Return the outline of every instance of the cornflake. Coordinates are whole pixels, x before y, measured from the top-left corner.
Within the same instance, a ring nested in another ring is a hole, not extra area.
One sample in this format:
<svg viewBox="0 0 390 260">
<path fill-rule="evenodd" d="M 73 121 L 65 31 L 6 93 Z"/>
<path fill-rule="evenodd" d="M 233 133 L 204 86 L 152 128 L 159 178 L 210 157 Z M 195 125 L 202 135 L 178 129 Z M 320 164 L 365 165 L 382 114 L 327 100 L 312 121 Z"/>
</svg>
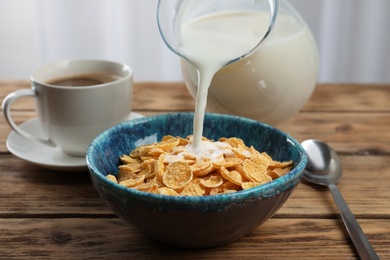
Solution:
<svg viewBox="0 0 390 260">
<path fill-rule="evenodd" d="M 118 166 L 118 172 L 116 176 L 112 174 L 107 175 L 108 179 L 123 186 L 141 191 L 170 196 L 200 196 L 233 193 L 238 191 L 252 188 L 267 183 L 288 173 L 293 168 L 292 161 L 283 162 L 275 161 L 266 153 L 257 151 L 253 146 L 249 147 L 239 138 L 221 138 L 215 142 L 206 138 L 202 137 L 202 148 L 198 153 L 192 150 L 192 136 L 184 138 L 167 135 L 159 142 L 147 145 L 143 145 L 136 148 L 127 155 L 119 156 L 122 164 Z"/>
</svg>

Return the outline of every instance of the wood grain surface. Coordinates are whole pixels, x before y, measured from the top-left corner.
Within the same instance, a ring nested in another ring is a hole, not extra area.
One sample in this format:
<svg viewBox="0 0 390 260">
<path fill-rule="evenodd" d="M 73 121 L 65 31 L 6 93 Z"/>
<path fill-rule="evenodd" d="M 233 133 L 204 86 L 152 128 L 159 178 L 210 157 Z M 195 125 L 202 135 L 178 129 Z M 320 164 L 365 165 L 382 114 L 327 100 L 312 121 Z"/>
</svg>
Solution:
<svg viewBox="0 0 390 260">
<path fill-rule="evenodd" d="M 20 159 L 9 152 L 6 147 L 6 139 L 11 130 L 2 115 L 0 121 L 0 259 L 231 259 L 359 259 L 344 227 L 330 193 L 326 187 L 318 187 L 302 181 L 287 202 L 272 218 L 249 235 L 233 243 L 215 248 L 196 250 L 190 250 L 167 247 L 152 241 L 144 237 L 117 217 L 103 201 L 92 185 L 87 171 L 73 172 L 61 172 L 45 169 Z M 300 141 L 313 138 L 328 142 L 339 153 L 344 169 L 344 175 L 338 187 L 382 260 L 390 257 L 390 85 L 329 84 L 318 85 L 310 100 L 299 113 L 277 127 Z M 194 101 L 182 82 L 135 82 L 133 110 L 146 115 L 179 111 L 194 111 Z M 26 98 L 15 103 L 11 109 L 16 122 L 20 123 L 35 117 L 33 99 Z M 0 81 L 0 100 L 16 89 L 30 88 L 28 81 Z"/>
</svg>

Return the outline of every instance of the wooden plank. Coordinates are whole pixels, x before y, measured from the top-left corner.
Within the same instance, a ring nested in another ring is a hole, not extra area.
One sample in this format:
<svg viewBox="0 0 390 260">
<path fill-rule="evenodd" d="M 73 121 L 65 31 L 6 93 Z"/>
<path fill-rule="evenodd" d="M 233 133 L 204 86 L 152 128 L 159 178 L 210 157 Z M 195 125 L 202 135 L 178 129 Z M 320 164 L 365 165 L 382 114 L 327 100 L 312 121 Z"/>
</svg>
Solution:
<svg viewBox="0 0 390 260">
<path fill-rule="evenodd" d="M 347 259 L 358 258 L 343 225 L 330 193 L 326 187 L 318 187 L 302 181 L 286 203 L 273 218 L 251 234 L 234 243 L 217 248 L 201 250 L 181 250 L 166 247 L 148 240 L 117 218 L 100 197 L 92 185 L 87 171 L 75 173 L 50 171 L 31 164 L 12 155 L 6 150 L 5 141 L 10 129 L 4 118 L 0 116 L 0 152 L 1 156 L 0 175 L 0 258 L 30 259 L 34 257 L 59 259 L 78 258 L 167 258 L 262 258 L 285 259 L 298 254 L 300 259 Z M 300 113 L 277 127 L 301 141 L 311 138 L 321 139 L 330 143 L 340 155 L 344 168 L 344 175 L 338 187 L 382 259 L 390 258 L 390 234 L 390 194 L 387 187 L 390 182 L 390 131 L 388 127 L 390 120 L 390 85 L 361 85 L 349 84 L 323 85 L 317 87 L 312 97 Z M 146 115 L 178 111 L 192 111 L 195 103 L 182 82 L 171 83 L 135 82 L 133 109 Z M 16 103 L 13 110 L 17 124 L 34 117 L 32 100 L 25 99 Z M 4 81 L 0 82 L 0 99 L 13 90 L 30 87 L 28 81 Z"/>
<path fill-rule="evenodd" d="M 368 113 L 344 113 L 340 112 L 336 113 L 327 113 L 325 112 L 309 113 L 302 112 L 285 122 L 276 127 L 279 128 L 289 134 L 296 139 L 301 142 L 307 139 L 318 139 L 329 143 L 338 153 L 347 154 L 371 155 L 384 154 L 390 155 L 390 113 L 383 112 L 383 113 L 376 112 Z"/>
<path fill-rule="evenodd" d="M 82 172 L 69 172 L 53 171 L 44 169 L 22 160 L 11 155 L 2 155 L 2 162 L 6 161 L 7 165 L 0 165 L 1 180 L 0 183 L 0 208 L 0 215 L 5 216 L 12 216 L 30 214 L 40 215 L 44 214 L 48 215 L 55 214 L 113 214 L 97 193 L 92 184 L 87 169 Z"/>
<path fill-rule="evenodd" d="M 6 147 L 6 141 L 12 129 L 11 128 L 7 123 L 4 116 L 0 116 L 0 153 L 8 153 L 8 151 Z M 26 121 L 36 117 L 36 113 L 30 110 L 26 111 L 21 111 L 17 110 L 19 111 L 13 111 L 13 118 L 16 124 L 20 124 Z M 161 112 L 154 111 L 156 112 L 146 111 L 133 111 L 140 113 L 145 116 L 154 114 L 161 113 Z"/>
<path fill-rule="evenodd" d="M 303 111 L 320 111 L 324 112 L 327 111 L 344 112 L 348 111 L 365 112 L 390 112 L 390 84 L 383 85 L 363 84 L 318 84 L 310 99 L 303 109 Z"/>
<path fill-rule="evenodd" d="M 3 258 L 28 259 L 36 258 L 53 259 L 200 259 L 260 259 L 291 259 L 292 254 L 300 257 L 298 259 L 357 259 L 357 255 L 345 230 L 341 224 L 341 220 L 303 219 L 271 219 L 250 234 L 232 243 L 215 248 L 196 250 L 167 247 L 149 240 L 135 230 L 130 226 L 124 225 L 120 219 L 103 219 L 75 218 L 73 219 L 0 219 L 0 226 L 2 230 L 0 237 L 1 250 L 0 255 Z M 390 242 L 389 232 L 390 224 L 388 220 L 378 219 L 374 220 L 362 220 L 361 225 L 381 259 L 388 259 L 390 255 L 390 250 L 388 246 Z"/>
<path fill-rule="evenodd" d="M 324 112 L 335 111 L 351 111 L 390 112 L 390 85 L 384 85 L 366 84 L 362 85 L 350 84 L 318 84 L 312 96 L 301 111 L 320 111 Z M 194 101 L 183 82 L 134 82 L 134 101 L 133 108 L 136 110 L 147 110 L 186 111 L 194 109 Z M 7 94 L 17 89 L 30 88 L 30 83 L 27 81 L 16 81 L 10 80 L 8 81 L 0 80 L 0 98 L 2 101 Z M 34 105 L 32 101 L 27 101 L 19 102 L 14 106 L 15 110 L 33 109 Z"/>
<path fill-rule="evenodd" d="M 308 113 L 303 112 L 276 127 L 286 132 L 299 141 L 310 139 L 319 139 L 328 142 L 338 152 L 344 154 L 373 155 L 390 155 L 390 113 L 318 113 Z M 0 117 L 0 152 L 7 152 L 5 145 L 6 139 L 11 130 L 5 121 L 4 117 Z M 14 120 L 18 123 L 34 117 L 33 112 L 19 112 L 14 112 Z M 137 111 L 146 115 L 161 113 L 161 111 L 142 111 Z"/>
<path fill-rule="evenodd" d="M 354 214 L 358 218 L 386 218 L 390 220 L 390 193 L 388 188 L 390 181 L 390 162 L 388 156 L 340 156 L 343 167 L 343 177 L 337 185 L 345 200 Z M 328 218 L 335 217 L 339 217 L 339 213 L 330 192 L 326 187 L 318 186 L 303 180 L 301 182 L 286 203 L 277 213 L 280 217 L 293 216 L 297 217 L 312 216 Z"/>
<path fill-rule="evenodd" d="M 112 215 L 112 212 L 100 197 L 91 183 L 88 172 L 60 172 L 45 170 L 26 162 L 11 155 L 2 155 L 2 162 L 6 161 L 7 165 L 0 165 L 0 217 L 9 217 L 21 215 L 45 215 L 50 216 L 63 214 L 68 215 L 83 214 Z M 338 186 L 345 199 L 353 212 L 358 218 L 385 218 L 390 219 L 390 195 L 388 191 L 390 180 L 390 164 L 388 156 L 341 156 L 344 169 L 344 175 Z M 283 207 L 277 212 L 276 217 L 310 218 L 334 218 L 339 216 L 338 211 L 328 190 L 324 187 L 318 187 L 302 181 Z"/>
<path fill-rule="evenodd" d="M 370 112 L 390 112 L 390 85 L 368 85 L 340 84 L 319 84 L 307 104 L 303 107 L 302 111 L 309 112 L 343 112 L 352 111 L 359 112 L 363 111 Z M 194 102 L 192 97 L 189 93 L 184 84 L 180 82 L 167 82 L 163 83 L 145 82 L 136 82 L 134 90 L 134 108 L 141 110 L 152 109 L 152 110 L 181 111 L 194 110 Z"/>
<path fill-rule="evenodd" d="M 134 82 L 133 97 L 133 110 L 160 111 L 183 111 L 194 110 L 194 100 L 182 82 L 167 82 L 163 83 L 151 82 Z M 18 89 L 25 89 L 31 88 L 28 81 L 0 81 L 0 100 L 4 99 L 6 95 Z M 34 99 L 26 97 L 15 102 L 12 107 L 13 110 L 34 110 L 35 105 L 34 103 Z"/>
<path fill-rule="evenodd" d="M 184 111 L 194 111 L 195 105 L 194 100 L 182 82 L 168 82 L 163 84 L 159 83 L 148 82 L 146 83 L 138 83 L 134 86 L 133 101 L 133 109 L 137 110 L 148 111 L 165 111 L 169 112 Z"/>
</svg>

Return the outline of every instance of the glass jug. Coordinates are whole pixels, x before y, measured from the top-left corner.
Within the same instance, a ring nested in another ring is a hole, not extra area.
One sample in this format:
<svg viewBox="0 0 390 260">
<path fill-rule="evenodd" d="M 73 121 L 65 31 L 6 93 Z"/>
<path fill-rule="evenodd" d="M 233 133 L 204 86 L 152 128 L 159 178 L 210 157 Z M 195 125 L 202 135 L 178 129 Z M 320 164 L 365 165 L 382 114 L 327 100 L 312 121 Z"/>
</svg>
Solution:
<svg viewBox="0 0 390 260">
<path fill-rule="evenodd" d="M 306 23 L 293 6 L 285 0 L 276 1 L 277 5 L 277 16 L 272 29 L 259 47 L 253 52 L 241 58 L 231 62 L 218 71 L 214 76 L 208 91 L 207 100 L 207 111 L 220 113 L 231 114 L 250 118 L 273 125 L 283 122 L 298 112 L 308 100 L 314 90 L 317 78 L 318 68 L 318 57 L 316 45 L 312 35 Z M 242 1 L 209 1 L 206 5 L 204 1 L 181 0 L 188 3 L 189 8 L 183 10 L 183 1 L 179 10 L 183 15 L 172 12 L 172 16 L 184 17 L 188 19 L 192 17 L 196 19 L 202 15 L 220 11 L 222 5 L 225 12 L 233 13 L 248 9 L 249 3 L 255 5 L 262 4 L 264 10 L 255 10 L 269 17 L 271 12 L 265 0 Z M 185 57 L 181 61 L 181 68 L 185 83 L 191 94 L 196 98 L 198 86 L 198 71 Z M 258 25 L 266 28 L 269 24 L 269 20 L 264 19 L 264 24 Z M 177 18 L 176 23 L 180 23 L 184 21 Z"/>
</svg>

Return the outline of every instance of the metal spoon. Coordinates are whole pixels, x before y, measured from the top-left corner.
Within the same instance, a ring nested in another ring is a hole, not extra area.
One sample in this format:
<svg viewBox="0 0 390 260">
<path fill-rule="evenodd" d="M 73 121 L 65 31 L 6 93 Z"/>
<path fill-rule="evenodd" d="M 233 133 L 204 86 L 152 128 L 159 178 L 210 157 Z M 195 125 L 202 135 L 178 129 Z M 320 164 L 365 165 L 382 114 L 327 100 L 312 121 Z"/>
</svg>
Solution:
<svg viewBox="0 0 390 260">
<path fill-rule="evenodd" d="M 335 184 L 341 179 L 342 173 L 342 166 L 339 158 L 333 149 L 323 142 L 316 140 L 307 140 L 301 143 L 308 156 L 308 162 L 304 174 L 304 178 L 309 181 L 316 184 L 328 186 L 331 192 L 347 230 L 362 260 L 363 259 L 379 259 L 379 258 L 369 241 L 365 235 L 356 219 L 343 198 L 340 192 Z"/>
</svg>

